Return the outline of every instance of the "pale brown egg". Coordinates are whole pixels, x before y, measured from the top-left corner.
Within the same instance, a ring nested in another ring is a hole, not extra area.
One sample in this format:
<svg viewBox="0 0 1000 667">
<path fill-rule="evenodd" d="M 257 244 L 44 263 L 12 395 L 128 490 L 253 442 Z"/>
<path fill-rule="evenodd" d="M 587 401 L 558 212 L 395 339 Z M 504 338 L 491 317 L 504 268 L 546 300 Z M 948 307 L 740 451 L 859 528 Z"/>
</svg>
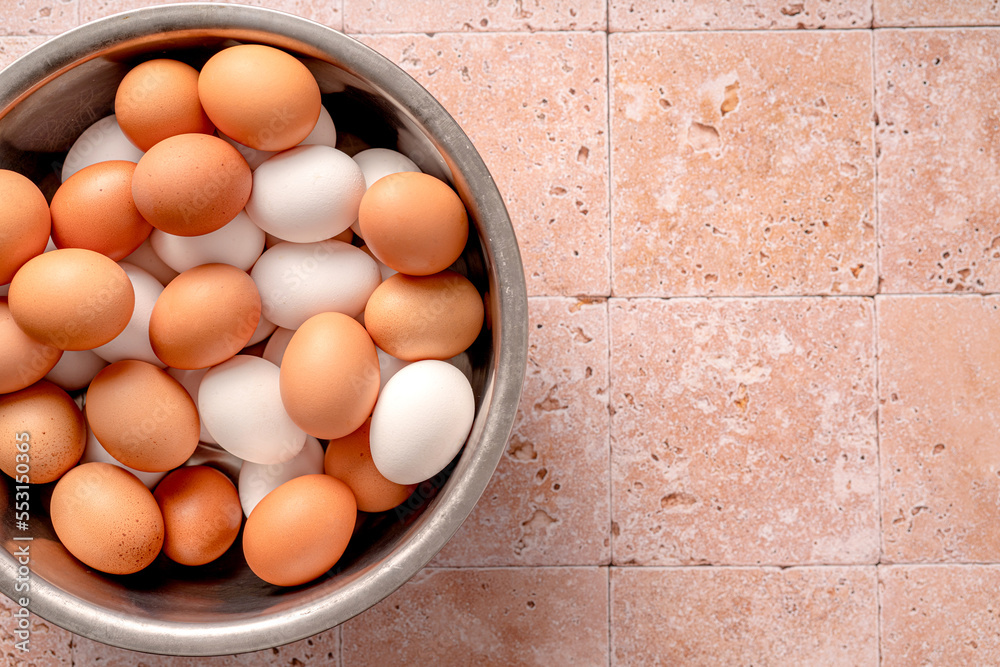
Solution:
<svg viewBox="0 0 1000 667">
<path fill-rule="evenodd" d="M 0 220 L 2 227 L 0 234 L 0 286 L 9 283 L 18 269 L 27 261 L 43 252 L 48 241 L 51 225 L 48 204 L 42 192 L 31 180 L 19 173 L 0 168 Z"/>
<path fill-rule="evenodd" d="M 374 290 L 365 308 L 365 326 L 377 346 L 392 356 L 405 361 L 428 359 L 447 360 L 464 351 L 474 342 L 482 327 L 484 319 L 484 303 L 474 285 L 461 274 L 449 270 L 429 276 L 411 276 L 399 273 L 389 277 Z"/>
<path fill-rule="evenodd" d="M 356 499 L 346 483 L 324 474 L 311 474 L 291 479 L 267 494 L 256 506 L 246 521 L 243 537 L 244 556 L 251 570 L 264 581 L 279 586 L 294 586 L 306 583 L 322 575 L 335 565 L 345 551 L 353 532 L 357 516 Z"/>
<path fill-rule="evenodd" d="M 3 353 L 0 357 L 0 394 L 17 391 L 31 385 L 44 377 L 57 364 L 64 350 L 44 344 L 25 333 L 14 321 L 6 297 L 0 297 L 0 349 Z"/>
<path fill-rule="evenodd" d="M 376 258 L 391 268 L 402 273 L 413 275 L 430 275 L 447 269 L 461 254 L 468 240 L 469 228 L 467 212 L 459 196 L 444 182 L 430 175 L 418 172 L 400 172 L 383 177 L 371 185 L 362 198 L 358 215 L 360 235 Z"/>
<path fill-rule="evenodd" d="M 64 391 L 50 382 L 43 380 L 17 392 L 0 396 L 0 469 L 15 480 L 38 484 L 55 481 L 78 462 L 85 448 L 87 433 L 83 415 L 74 400 Z"/>
<path fill-rule="evenodd" d="M 237 354 L 249 342 L 257 327 L 261 314 L 261 300 L 256 285 L 246 272 L 228 264 L 204 264 L 183 272 L 166 286 L 154 305 L 150 320 L 149 337 L 154 353 L 169 367 L 190 370 L 216 365 Z"/>
<path fill-rule="evenodd" d="M 197 448 L 200 434 L 200 421 L 195 403 L 182 385 L 165 371 L 144 361 L 124 360 L 109 365 L 99 372 L 89 386 L 85 406 L 86 419 L 99 443 L 119 462 L 142 472 L 163 472 L 182 465 Z"/>
<path fill-rule="evenodd" d="M 57 536 L 68 551 L 89 567 L 111 574 L 132 574 L 148 566 L 160 552 L 164 536 L 164 524 L 159 508 L 151 492 L 131 473 L 113 464 L 98 462 L 90 462 L 75 467 L 60 478 L 52 493 L 50 509 L 51 521 Z"/>
<path fill-rule="evenodd" d="M 169 473 L 156 487 L 154 495 L 163 516 L 165 531 L 163 554 L 177 563 L 193 566 L 209 563 L 223 555 L 235 541 L 241 525 L 243 514 L 236 488 L 226 475 L 210 466 L 186 466 Z"/>
<path fill-rule="evenodd" d="M 133 313 L 135 298 L 132 283 L 123 269 L 109 257 L 88 249 L 64 248 L 37 255 L 22 266 L 11 283 L 8 298 L 11 313 L 18 326 L 35 339 L 63 350 L 81 350 L 95 348 L 112 340 L 126 327 Z"/>
<path fill-rule="evenodd" d="M 185 63 L 170 59 L 156 59 L 141 63 L 127 73 L 117 89 L 115 101 L 115 113 L 122 132 L 141 150 L 146 151 L 163 139 L 180 134 L 193 133 L 212 134 L 215 129 L 202 108 L 198 94 L 198 71 Z"/>
<path fill-rule="evenodd" d="M 57 248 L 86 248 L 103 254 L 116 261 L 121 260 L 133 252 L 146 240 L 153 228 L 140 214 L 133 201 L 131 185 L 136 163 L 120 160 L 95 163 L 74 173 L 55 192 L 50 207 L 52 222 L 52 238 Z"/>
<path fill-rule="evenodd" d="M 366 512 L 380 512 L 389 510 L 401 504 L 412 494 L 417 485 L 398 484 L 387 479 L 378 471 L 371 457 L 370 440 L 370 418 L 358 430 L 342 438 L 331 440 L 325 452 L 324 465 L 325 473 L 346 483 L 356 497 L 358 510 Z"/>
<path fill-rule="evenodd" d="M 283 405 L 291 418 L 301 429 L 318 438 L 338 438 L 349 434 L 361 426 L 371 413 L 378 395 L 380 374 L 377 352 L 374 344 L 364 328 L 355 319 L 343 314 L 327 312 L 316 315 L 306 320 L 292 336 L 283 356 L 280 371 L 280 391 Z"/>
<path fill-rule="evenodd" d="M 307 67 L 290 54 L 270 46 L 245 44 L 224 49 L 209 59 L 201 69 L 198 86 L 201 102 L 208 116 L 219 130 L 241 144 L 263 151 L 281 151 L 295 146 L 307 137 L 315 126 L 320 114 L 321 100 L 319 86 Z"/>
<path fill-rule="evenodd" d="M 231 221 L 244 207 L 249 198 L 252 185 L 252 173 L 245 159 L 233 146 L 216 136 L 197 133 L 170 136 L 149 149 L 138 162 L 132 179 L 132 195 L 138 211 L 153 226 L 167 233 L 182 236 L 196 236 L 216 231 Z"/>
</svg>

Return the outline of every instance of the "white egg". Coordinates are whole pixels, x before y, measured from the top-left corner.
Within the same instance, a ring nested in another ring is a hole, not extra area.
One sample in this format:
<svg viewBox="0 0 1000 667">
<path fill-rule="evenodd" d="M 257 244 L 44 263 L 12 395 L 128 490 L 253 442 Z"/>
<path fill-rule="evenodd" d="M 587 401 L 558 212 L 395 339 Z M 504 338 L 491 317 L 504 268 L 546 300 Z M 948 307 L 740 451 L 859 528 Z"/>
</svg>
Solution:
<svg viewBox="0 0 1000 667">
<path fill-rule="evenodd" d="M 376 346 L 376 350 L 378 358 L 380 371 L 380 392 L 391 377 L 395 375 L 398 371 L 407 366 L 413 362 L 404 361 L 390 355 L 380 348 Z"/>
<path fill-rule="evenodd" d="M 79 463 L 98 462 L 110 463 L 131 472 L 149 489 L 153 489 L 168 472 L 147 472 L 139 471 L 123 464 L 107 452 L 88 427 L 86 447 Z"/>
<path fill-rule="evenodd" d="M 435 360 L 423 360 L 412 363 L 398 371 L 386 384 L 379 396 L 372 415 L 370 437 L 372 459 L 380 473 L 389 480 L 399 484 L 413 484 L 429 479 L 446 467 L 462 447 L 469 433 L 474 418 L 475 402 L 472 388 L 462 371 L 447 362 Z"/>
<path fill-rule="evenodd" d="M 380 261 L 374 255 L 370 250 L 367 245 L 363 245 L 360 249 L 371 257 L 378 265 L 382 281 L 384 281 L 398 272 Z"/>
<path fill-rule="evenodd" d="M 285 410 L 280 397 L 279 380 L 280 371 L 277 366 L 261 358 L 247 355 L 238 355 L 208 370 L 201 382 L 198 393 L 198 408 L 203 423 L 219 445 L 239 458 L 255 463 L 272 464 L 287 461 L 300 452 L 306 439 L 306 433 L 293 422 Z"/>
<path fill-rule="evenodd" d="M 265 240 L 264 232 L 252 222 L 245 212 L 241 211 L 234 219 L 216 231 L 196 236 L 181 236 L 170 234 L 159 229 L 153 229 L 149 239 L 155 253 L 169 266 L 176 271 L 181 272 L 203 264 L 214 263 L 224 263 L 248 271 L 264 250 Z"/>
<path fill-rule="evenodd" d="M 277 330 L 278 326 L 265 318 L 262 313 L 256 329 L 247 343 L 244 347 L 248 347 L 259 343 L 273 334 L 273 332 Z"/>
<path fill-rule="evenodd" d="M 102 161 L 113 160 L 122 160 L 138 162 L 144 152 L 129 141 L 120 128 L 115 115 L 111 115 L 97 121 L 81 133 L 68 152 L 62 168 L 61 179 L 65 181 L 79 170 Z"/>
<path fill-rule="evenodd" d="M 164 287 L 157 279 L 143 269 L 126 262 L 118 262 L 132 283 L 135 299 L 133 313 L 125 329 L 109 342 L 93 349 L 94 353 L 111 363 L 127 359 L 141 360 L 162 368 L 166 365 L 156 356 L 152 349 L 149 338 L 149 323 L 153 308 Z"/>
<path fill-rule="evenodd" d="M 280 243 L 265 251 L 252 269 L 251 274 L 261 296 L 263 314 L 270 321 L 283 328 L 296 329 L 308 318 L 323 312 L 338 312 L 354 317 L 363 310 L 369 297 L 381 281 L 378 266 L 372 258 L 358 248 L 340 241 L 327 240 L 315 243 Z"/>
<path fill-rule="evenodd" d="M 397 151 L 385 148 L 371 148 L 360 151 L 352 157 L 359 166 L 365 179 L 366 189 L 370 188 L 373 183 L 383 177 L 392 174 L 402 172 L 420 172 L 419 167 L 408 157 Z M 360 236 L 360 225 L 356 219 L 351 225 L 351 229 Z"/>
<path fill-rule="evenodd" d="M 361 199 L 365 191 L 365 182 L 360 167 L 346 154 L 332 147 L 323 145 L 303 145 L 281 152 L 268 159 L 254 171 L 251 194 L 246 206 L 246 211 L 255 224 L 265 231 L 285 240 L 300 243 L 316 242 L 332 237 L 349 228 L 357 218 Z"/>
<path fill-rule="evenodd" d="M 207 368 L 191 370 L 187 370 L 172 368 L 167 368 L 167 373 L 182 384 L 196 405 L 198 404 L 199 388 L 202 380 L 209 369 Z M 200 442 L 212 444 L 217 444 L 215 440 L 208 431 L 205 425 L 204 420 L 200 420 L 200 434 L 199 438 Z"/>
<path fill-rule="evenodd" d="M 336 146 L 337 136 L 334 122 L 330 114 L 325 107 L 321 106 L 320 114 L 316 124 L 310 133 L 299 145 L 326 145 L 332 147 Z M 256 170 L 258 166 L 271 157 L 277 152 L 258 150 L 240 143 L 219 131 L 219 136 L 235 148 L 246 160 L 252 170 Z"/>
<path fill-rule="evenodd" d="M 280 367 L 285 351 L 291 339 L 295 332 L 295 330 L 283 328 L 279 328 L 274 331 L 265 348 L 263 354 L 263 358 Z"/>
<path fill-rule="evenodd" d="M 65 351 L 56 364 L 48 373 L 45 378 L 68 392 L 79 390 L 89 385 L 96 374 L 109 363 L 97 355 L 91 350 L 82 350 L 80 351 Z"/>
<path fill-rule="evenodd" d="M 135 251 L 120 261 L 137 266 L 156 278 L 161 284 L 166 285 L 180 273 L 173 269 L 164 262 L 156 253 L 153 249 L 149 238 L 147 238 Z"/>
<path fill-rule="evenodd" d="M 301 451 L 294 457 L 286 462 L 267 465 L 248 462 L 244 462 L 240 470 L 238 484 L 238 491 L 244 514 L 248 516 L 260 500 L 271 491 L 289 480 L 308 474 L 322 474 L 324 470 L 324 451 L 318 440 L 312 436 L 307 436 L 306 441 Z"/>
</svg>

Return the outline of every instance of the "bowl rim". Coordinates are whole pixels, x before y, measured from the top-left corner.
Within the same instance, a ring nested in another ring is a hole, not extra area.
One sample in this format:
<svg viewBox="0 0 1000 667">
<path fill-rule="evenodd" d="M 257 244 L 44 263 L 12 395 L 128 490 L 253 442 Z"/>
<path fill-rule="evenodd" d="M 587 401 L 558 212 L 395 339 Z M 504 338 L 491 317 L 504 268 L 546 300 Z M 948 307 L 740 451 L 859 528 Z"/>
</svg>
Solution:
<svg viewBox="0 0 1000 667">
<path fill-rule="evenodd" d="M 200 656 L 242 653 L 284 645 L 330 629 L 365 611 L 404 584 L 437 554 L 471 512 L 489 482 L 510 437 L 525 375 L 528 337 L 526 283 L 513 227 L 498 189 L 483 160 L 457 122 L 429 92 L 395 64 L 345 33 L 308 19 L 273 9 L 224 3 L 200 2 L 153 6 L 117 13 L 83 24 L 33 48 L 0 71 L 0 111 L 7 111 L 45 82 L 117 45 L 155 34 L 183 30 L 214 31 L 226 30 L 259 31 L 309 46 L 319 54 L 388 95 L 427 132 L 457 178 L 471 184 L 467 206 L 474 208 L 491 284 L 493 348 L 483 398 L 491 405 L 482 421 L 478 441 L 481 445 L 463 452 L 464 475 L 452 477 L 436 498 L 434 511 L 421 514 L 407 539 L 401 540 L 376 567 L 368 567 L 340 590 L 289 610 L 236 621 L 187 623 L 171 621 L 148 621 L 122 611 L 98 607 L 42 579 L 31 579 L 29 612 L 84 637 L 125 649 L 179 656 Z M 27 594 L 13 590 L 19 565 L 8 549 L 0 549 L 0 590 L 14 601 Z"/>
</svg>

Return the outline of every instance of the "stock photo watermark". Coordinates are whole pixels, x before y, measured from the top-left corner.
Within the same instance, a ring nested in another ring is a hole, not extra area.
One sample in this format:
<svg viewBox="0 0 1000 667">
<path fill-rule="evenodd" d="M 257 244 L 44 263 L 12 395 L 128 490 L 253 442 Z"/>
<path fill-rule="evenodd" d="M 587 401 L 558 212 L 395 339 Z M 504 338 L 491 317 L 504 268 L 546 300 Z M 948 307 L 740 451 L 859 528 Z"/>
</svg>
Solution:
<svg viewBox="0 0 1000 667">
<path fill-rule="evenodd" d="M 29 606 L 31 586 L 31 559 L 30 548 L 33 537 L 27 534 L 30 530 L 31 517 L 30 478 L 30 433 L 23 431 L 15 434 L 15 485 L 15 528 L 17 532 L 12 539 L 16 542 L 16 547 L 12 554 L 17 562 L 17 567 L 14 591 L 18 596 L 14 601 L 17 607 L 12 613 L 14 624 L 12 634 L 15 639 L 15 647 L 22 652 L 30 651 L 31 629 Z"/>
</svg>

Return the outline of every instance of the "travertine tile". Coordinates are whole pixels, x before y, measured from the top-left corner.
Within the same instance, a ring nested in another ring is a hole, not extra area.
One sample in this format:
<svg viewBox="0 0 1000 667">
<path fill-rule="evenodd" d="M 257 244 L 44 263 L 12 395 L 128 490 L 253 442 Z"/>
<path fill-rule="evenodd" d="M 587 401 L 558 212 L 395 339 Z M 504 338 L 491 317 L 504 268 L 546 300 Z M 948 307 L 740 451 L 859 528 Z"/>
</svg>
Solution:
<svg viewBox="0 0 1000 667">
<path fill-rule="evenodd" d="M 430 664 L 439 667 L 474 665 L 606 665 L 608 653 L 608 568 L 522 568 L 447 570 L 427 569 L 381 603 L 343 625 L 343 663 L 345 667 Z"/>
<path fill-rule="evenodd" d="M 944 26 L 967 25 L 1000 25 L 1000 4 L 995 0 L 874 0 L 874 25 L 879 26 Z"/>
<path fill-rule="evenodd" d="M 13 667 L 71 666 L 70 647 L 74 638 L 73 634 L 33 614 L 29 615 L 27 631 L 29 635 L 25 652 L 16 645 L 24 640 L 24 636 L 15 636 L 15 631 L 23 630 L 18 625 L 19 619 L 12 615 L 22 608 L 4 595 L 0 594 L 0 660 L 6 665 Z M 27 593 L 30 608 L 30 589 Z"/>
<path fill-rule="evenodd" d="M 104 667 L 187 667 L 247 667 L 320 665 L 334 667 L 340 666 L 340 628 L 335 628 L 309 638 L 280 647 L 235 655 L 208 657 L 178 657 L 140 653 L 109 646 L 78 636 L 74 637 L 72 651 L 73 665 L 90 665 Z"/>
<path fill-rule="evenodd" d="M 533 298 L 529 300 L 529 353 L 526 379 L 512 437 L 491 482 L 470 517 L 432 563 L 438 565 L 605 565 L 610 559 L 609 455 L 608 374 L 608 339 L 606 302 L 559 298 Z"/>
<path fill-rule="evenodd" d="M 872 301 L 864 298 L 611 300 L 608 307 L 611 332 L 611 403 L 613 563 L 642 565 L 705 564 L 769 565 L 875 563 L 878 554 L 875 365 Z"/>
<path fill-rule="evenodd" d="M 362 33 L 395 32 L 560 30 L 603 30 L 606 26 L 606 3 L 600 0 L 463 0 L 444 3 L 404 3 L 399 0 L 344 0 L 345 31 Z"/>
<path fill-rule="evenodd" d="M 343 29 L 341 3 L 327 0 L 217 0 L 223 2 L 266 7 L 301 16 L 337 29 Z M 108 15 L 147 6 L 163 4 L 157 0 L 77 0 L 80 4 L 80 22 L 86 22 Z M 173 0 L 180 2 L 188 2 L 194 0 Z"/>
<path fill-rule="evenodd" d="M 0 35 L 55 35 L 77 26 L 78 0 L 9 0 L 0 5 Z"/>
<path fill-rule="evenodd" d="M 1000 605 L 997 594 L 1000 589 L 1000 565 L 906 566 L 879 566 L 882 667 L 906 667 L 912 665 L 933 665 L 937 667 L 966 667 L 972 665 L 1000 665 Z"/>
<path fill-rule="evenodd" d="M 879 429 L 884 562 L 1000 562 L 1000 495 L 1000 357 L 1000 296 L 886 296 L 877 298 L 879 349 Z"/>
<path fill-rule="evenodd" d="M 605 295 L 609 293 L 608 165 L 607 161 L 605 36 L 587 33 L 533 34 L 506 33 L 466 35 L 454 34 L 358 37 L 388 57 L 429 89 L 458 121 L 482 155 L 505 199 L 518 239 L 530 295 Z"/>
<path fill-rule="evenodd" d="M 872 23 L 871 0 L 758 0 L 754 2 L 737 0 L 609 0 L 609 29 L 616 31 L 645 30 L 693 30 L 830 28 L 859 28 L 870 27 Z"/>
<path fill-rule="evenodd" d="M 0 70 L 11 64 L 14 60 L 26 53 L 33 48 L 46 41 L 48 37 L 31 35 L 33 36 L 0 36 Z"/>
<path fill-rule="evenodd" d="M 873 293 L 876 289 L 874 206 L 874 156 L 872 131 L 871 35 L 867 32 L 803 33 L 619 34 L 610 36 L 612 164 L 613 291 L 616 296 L 731 295 Z"/>
<path fill-rule="evenodd" d="M 611 665 L 713 665 L 834 666 L 875 667 L 878 663 L 876 567 L 808 567 L 779 570 L 771 568 L 611 568 Z"/>
<path fill-rule="evenodd" d="M 1000 29 L 968 29 L 960 30 L 889 30 L 876 32 L 876 75 L 879 210 L 882 292 L 972 291 L 987 292 L 1000 290 L 1000 121 L 995 111 L 1000 105 L 1000 88 L 996 84 L 1000 61 Z"/>
</svg>

